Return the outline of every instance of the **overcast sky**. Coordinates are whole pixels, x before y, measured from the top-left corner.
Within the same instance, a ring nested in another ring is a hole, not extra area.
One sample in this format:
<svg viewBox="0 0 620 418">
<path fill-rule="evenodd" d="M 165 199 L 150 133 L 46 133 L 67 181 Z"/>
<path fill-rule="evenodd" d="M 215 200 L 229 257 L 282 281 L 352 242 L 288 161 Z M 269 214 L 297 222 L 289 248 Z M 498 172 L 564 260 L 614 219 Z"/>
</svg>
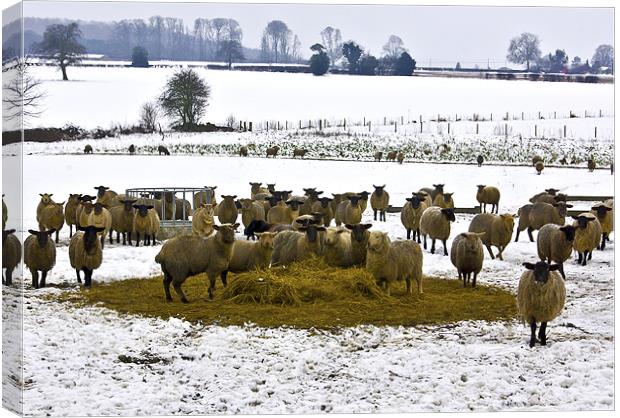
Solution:
<svg viewBox="0 0 620 418">
<path fill-rule="evenodd" d="M 536 33 L 541 40 L 541 51 L 545 54 L 557 48 L 565 49 L 570 58 L 576 55 L 590 59 L 599 43 L 613 44 L 613 8 L 509 7 L 437 6 L 398 6 L 291 4 L 286 5 L 268 4 L 132 3 L 24 1 L 24 16 L 47 17 L 103 21 L 140 18 L 147 18 L 156 14 L 182 18 L 187 26 L 191 27 L 195 18 L 229 17 L 238 20 L 243 30 L 243 45 L 259 48 L 262 31 L 269 21 L 275 19 L 283 20 L 300 39 L 304 56 L 310 56 L 309 46 L 320 41 L 320 30 L 329 25 L 340 29 L 344 40 L 353 39 L 375 55 L 381 55 L 381 48 L 391 34 L 400 36 L 408 49 L 420 64 L 450 65 L 459 60 L 463 65 L 472 66 L 476 63 L 485 67 L 488 58 L 493 66 L 503 65 L 510 38 L 524 32 Z"/>
</svg>

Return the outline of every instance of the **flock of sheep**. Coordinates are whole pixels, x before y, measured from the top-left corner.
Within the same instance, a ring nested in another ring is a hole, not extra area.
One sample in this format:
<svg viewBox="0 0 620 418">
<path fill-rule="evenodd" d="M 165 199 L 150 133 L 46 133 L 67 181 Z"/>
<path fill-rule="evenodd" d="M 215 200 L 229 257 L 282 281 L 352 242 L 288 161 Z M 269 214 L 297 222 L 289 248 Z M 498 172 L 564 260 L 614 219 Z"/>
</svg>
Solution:
<svg viewBox="0 0 620 418">
<path fill-rule="evenodd" d="M 374 191 L 336 193 L 328 197 L 315 188 L 303 188 L 304 195 L 295 195 L 289 190 L 276 190 L 275 185 L 250 182 L 249 198 L 239 199 L 234 195 L 222 195 L 219 202 L 214 187 L 207 187 L 193 195 L 193 202 L 178 198 L 171 192 L 145 194 L 137 198 L 120 195 L 104 186 L 96 186 L 97 196 L 71 194 L 66 202 L 55 203 L 51 194 L 41 194 L 37 210 L 38 230 L 30 230 L 24 245 L 24 263 L 31 273 L 33 288 L 44 287 L 46 276 L 55 264 L 58 232 L 66 222 L 70 229 L 69 259 L 80 283 L 82 271 L 85 276 L 85 286 L 91 286 L 93 271 L 101 265 L 106 236 L 112 244 L 114 232 L 123 245 L 156 244 L 161 219 L 192 219 L 192 233 L 179 235 L 166 241 L 154 260 L 161 265 L 166 300 L 171 301 L 170 284 L 183 302 L 188 302 L 182 288 L 183 282 L 190 276 L 206 272 L 209 280 L 209 297 L 213 298 L 217 276 L 226 287 L 227 273 L 284 265 L 313 257 L 323 257 L 330 266 L 344 267 L 364 266 L 388 295 L 394 281 L 405 281 L 407 293 L 411 293 L 414 281 L 419 294 L 423 293 L 423 249 L 427 250 L 427 237 L 431 240 L 430 252 L 434 254 L 436 241 L 443 243 L 443 255 L 447 256 L 451 225 L 455 220 L 453 193 L 446 192 L 442 183 L 413 192 L 402 208 L 400 218 L 407 234 L 407 240 L 393 240 L 384 232 L 370 230 L 372 223 L 360 223 L 369 201 L 375 221 L 385 221 L 391 198 L 384 185 L 373 185 Z M 613 199 L 593 206 L 591 211 L 575 216 L 573 225 L 565 225 L 567 210 L 566 196 L 553 189 L 537 194 L 515 214 L 499 214 L 500 191 L 494 186 L 477 185 L 476 196 L 481 213 L 474 216 L 467 231 L 453 238 L 449 257 L 465 287 L 470 281 L 473 288 L 483 265 L 485 246 L 491 257 L 503 260 L 503 254 L 512 238 L 515 220 L 518 216 L 516 242 L 521 231 L 527 230 L 530 241 L 534 241 L 532 232 L 538 229 L 537 246 L 540 263 L 523 263 L 526 270 L 521 277 L 517 297 L 520 314 L 532 327 L 531 347 L 536 343 L 536 323 L 541 322 L 538 340 L 544 345 L 546 323 L 556 317 L 563 308 L 565 296 L 563 264 L 576 250 L 579 264 L 585 265 L 596 248 L 603 250 L 613 228 Z M 3 199 L 3 267 L 7 270 L 2 282 L 11 286 L 13 270 L 21 260 L 21 245 L 13 230 L 6 230 L 7 209 Z M 235 240 L 240 214 L 246 240 Z M 492 205 L 491 213 L 486 213 L 486 205 Z"/>
</svg>

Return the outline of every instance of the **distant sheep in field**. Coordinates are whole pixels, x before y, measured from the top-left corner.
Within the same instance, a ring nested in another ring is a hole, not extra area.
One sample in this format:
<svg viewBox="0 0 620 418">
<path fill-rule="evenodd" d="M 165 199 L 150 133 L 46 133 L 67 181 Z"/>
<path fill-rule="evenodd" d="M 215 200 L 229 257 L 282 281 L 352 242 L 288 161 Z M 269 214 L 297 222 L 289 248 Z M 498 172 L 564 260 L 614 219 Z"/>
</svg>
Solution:
<svg viewBox="0 0 620 418">
<path fill-rule="evenodd" d="M 383 152 L 379 151 L 378 151 L 374 153 L 374 160 L 377 161 L 381 161 L 381 160 L 383 156 Z"/>
<path fill-rule="evenodd" d="M 136 148 L 134 144 L 131 144 L 128 149 L 130 155 L 134 155 L 136 151 Z"/>
<path fill-rule="evenodd" d="M 56 232 L 55 241 L 57 244 L 59 241 L 59 232 L 62 228 L 64 224 L 64 211 L 63 206 L 65 202 L 55 203 L 47 205 L 42 208 L 40 216 L 38 220 L 39 225 L 39 229 L 42 231 L 53 229 Z"/>
<path fill-rule="evenodd" d="M 476 199 L 480 205 L 480 213 L 486 213 L 486 205 L 491 204 L 492 206 L 491 213 L 498 213 L 499 204 L 500 196 L 500 192 L 498 188 L 492 186 L 480 185 L 475 186 L 478 188 L 476 195 Z"/>
<path fill-rule="evenodd" d="M 22 246 L 18 238 L 14 234 L 16 229 L 12 229 L 8 230 L 3 230 L 2 237 L 2 268 L 6 270 L 5 274 L 3 277 L 2 282 L 9 287 L 12 283 L 12 274 L 14 270 L 19 264 L 21 260 L 22 250 Z"/>
<path fill-rule="evenodd" d="M 563 263 L 571 257 L 576 229 L 574 226 L 570 225 L 561 226 L 553 224 L 547 224 L 541 228 L 537 237 L 537 252 L 541 260 L 549 263 L 553 262 L 559 265 L 559 271 L 563 279 L 567 279 L 563 267 Z"/>
<path fill-rule="evenodd" d="M 248 155 L 248 150 L 247 146 L 241 146 L 239 149 L 239 156 L 242 157 L 247 157 Z"/>
<path fill-rule="evenodd" d="M 542 202 L 532 204 L 527 204 L 520 208 L 518 213 L 519 219 L 517 233 L 514 242 L 518 241 L 520 232 L 527 229 L 528 235 L 531 242 L 534 242 L 532 232 L 541 228 L 548 223 L 552 223 L 561 226 L 565 224 L 565 219 L 567 215 L 567 209 L 574 207 L 564 202 L 558 202 L 554 204 L 550 204 Z"/>
<path fill-rule="evenodd" d="M 385 188 L 385 184 L 381 186 L 377 186 L 373 184 L 374 189 L 375 189 L 370 198 L 371 207 L 373 211 L 374 215 L 374 221 L 377 221 L 377 213 L 379 213 L 379 220 L 386 222 L 386 212 L 389 207 L 389 196 L 388 192 L 384 190 Z"/>
<path fill-rule="evenodd" d="M 542 157 L 538 156 L 540 155 L 535 155 L 532 159 L 532 166 L 536 166 L 537 163 L 543 161 Z"/>
<path fill-rule="evenodd" d="M 166 301 L 172 301 L 170 290 L 170 283 L 183 303 L 189 303 L 182 289 L 182 284 L 190 277 L 202 273 L 206 273 L 209 281 L 209 298 L 213 299 L 217 277 L 221 276 L 224 287 L 227 285 L 226 276 L 221 274 L 228 269 L 235 240 L 235 231 L 239 224 L 214 225 L 215 234 L 207 238 L 200 237 L 195 235 L 179 235 L 165 242 L 162 248 L 155 258 L 155 262 L 160 263 L 164 277 L 163 281 Z"/>
<path fill-rule="evenodd" d="M 606 242 L 609 238 L 609 234 L 613 231 L 613 220 L 614 216 L 613 207 L 609 206 L 605 204 L 597 204 L 591 208 L 591 213 L 595 215 L 601 225 L 602 238 L 600 245 L 600 249 L 603 250 L 605 249 Z"/>
<path fill-rule="evenodd" d="M 448 256 L 447 247 L 447 240 L 450 234 L 450 222 L 455 222 L 455 217 L 453 209 L 449 208 L 443 208 L 432 206 L 426 209 L 423 213 L 420 220 L 420 232 L 424 238 L 424 249 L 427 249 L 427 244 L 426 239 L 428 234 L 432 240 L 431 253 L 434 254 L 435 250 L 435 242 L 437 239 L 442 241 L 444 248 L 444 255 Z"/>
<path fill-rule="evenodd" d="M 46 279 L 48 272 L 54 267 L 56 260 L 56 249 L 54 243 L 49 237 L 56 231 L 52 229 L 47 231 L 42 231 L 28 230 L 29 234 L 24 243 L 24 263 L 31 273 L 32 277 L 32 284 L 33 288 L 45 287 Z M 41 279 L 39 283 L 39 271 L 41 271 Z"/>
<path fill-rule="evenodd" d="M 402 164 L 405 158 L 405 157 L 404 153 L 400 152 L 399 152 L 397 156 L 397 160 L 399 164 Z"/>
<path fill-rule="evenodd" d="M 278 153 L 280 148 L 276 145 L 277 146 L 270 147 L 266 149 L 266 156 L 267 158 L 271 156 L 275 158 L 276 157 Z"/>
<path fill-rule="evenodd" d="M 389 152 L 388 152 L 386 157 L 386 161 L 395 161 L 398 153 L 397 151 L 391 151 Z"/>
<path fill-rule="evenodd" d="M 564 281 L 557 272 L 560 268 L 558 264 L 550 265 L 543 261 L 535 263 L 522 263 L 527 270 L 520 277 L 517 295 L 517 305 L 520 317 L 530 325 L 531 333 L 529 346 L 533 348 L 537 341 L 536 334 L 537 322 L 541 323 L 538 340 L 542 346 L 546 345 L 546 327 L 548 322 L 554 319 L 562 312 L 565 303 L 566 291 Z"/>
<path fill-rule="evenodd" d="M 573 248 L 578 254 L 578 263 L 586 267 L 587 260 L 591 260 L 593 250 L 600 245 L 602 233 L 601 225 L 596 216 L 589 212 L 585 212 L 578 215 L 577 217 L 573 216 L 574 221 L 573 226 L 576 228 L 575 233 L 575 238 L 573 242 Z"/>
<path fill-rule="evenodd" d="M 484 162 L 484 157 L 482 155 L 478 155 L 477 159 L 477 163 L 478 167 L 481 167 Z"/>
<path fill-rule="evenodd" d="M 589 172 L 593 172 L 596 168 L 596 162 L 593 157 L 592 157 L 587 160 L 587 167 Z"/>
<path fill-rule="evenodd" d="M 543 162 L 544 161 L 538 161 L 534 166 L 538 175 L 540 175 L 543 170 L 544 170 L 545 166 Z"/>
<path fill-rule="evenodd" d="M 418 294 L 423 294 L 423 275 L 422 271 L 423 263 L 423 257 L 420 247 L 417 243 L 410 241 L 399 240 L 392 242 L 386 232 L 374 231 L 369 234 L 366 261 L 366 268 L 373 276 L 378 285 L 382 287 L 388 296 L 390 295 L 390 284 L 396 281 L 405 280 L 407 295 L 412 293 L 412 282 L 415 281 L 417 285 Z"/>
<path fill-rule="evenodd" d="M 472 287 L 476 287 L 476 281 L 478 275 L 482 269 L 484 254 L 482 242 L 480 238 L 486 234 L 484 232 L 480 233 L 466 232 L 458 235 L 453 239 L 450 256 L 452 264 L 457 268 L 459 280 L 462 278 L 463 282 L 463 287 L 466 287 L 471 278 L 471 274 L 473 273 Z"/>
<path fill-rule="evenodd" d="M 68 250 L 71 267 L 75 269 L 77 277 L 78 283 L 81 283 L 80 271 L 85 273 L 84 285 L 89 288 L 92 283 L 92 274 L 95 269 L 99 268 L 102 262 L 102 248 L 98 237 L 105 229 L 93 226 L 82 227 L 78 226 L 78 232 L 71 238 Z"/>
<path fill-rule="evenodd" d="M 93 153 L 93 149 L 91 145 L 87 144 L 84 149 L 84 154 L 91 154 Z"/>
<path fill-rule="evenodd" d="M 162 154 L 167 156 L 171 155 L 167 147 L 163 146 L 164 145 L 159 145 L 158 148 L 158 154 L 161 155 L 163 155 Z"/>
<path fill-rule="evenodd" d="M 511 240 L 514 227 L 514 216 L 510 214 L 503 214 L 499 215 L 487 213 L 475 215 L 470 224 L 468 231 L 478 233 L 485 233 L 481 237 L 482 242 L 488 250 L 491 259 L 495 259 L 491 246 L 498 247 L 498 253 L 497 257 L 503 261 L 503 253 L 507 246 Z"/>
<path fill-rule="evenodd" d="M 307 149 L 303 149 L 295 148 L 293 152 L 293 158 L 298 157 L 298 156 L 302 158 L 303 159 L 307 152 Z"/>
<path fill-rule="evenodd" d="M 314 256 L 320 256 L 323 251 L 323 245 L 322 238 L 320 233 L 326 231 L 325 227 L 314 225 L 309 225 L 306 227 L 301 227 L 300 232 L 294 231 L 286 231 L 278 233 L 274 239 L 274 249 L 272 257 L 272 265 L 287 265 L 296 261 L 301 261 Z"/>
</svg>

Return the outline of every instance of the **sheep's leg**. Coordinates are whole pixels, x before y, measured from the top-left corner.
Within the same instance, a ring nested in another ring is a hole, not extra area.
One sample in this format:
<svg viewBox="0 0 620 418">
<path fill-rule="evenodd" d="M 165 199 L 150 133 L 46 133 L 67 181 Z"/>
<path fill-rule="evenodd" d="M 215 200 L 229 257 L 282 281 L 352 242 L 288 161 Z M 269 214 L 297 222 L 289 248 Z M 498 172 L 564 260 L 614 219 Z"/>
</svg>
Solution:
<svg viewBox="0 0 620 418">
<path fill-rule="evenodd" d="M 224 287 L 227 287 L 227 278 L 228 270 L 225 270 L 220 273 L 221 280 Z"/>
<path fill-rule="evenodd" d="M 503 252 L 505 248 L 506 247 L 499 246 L 498 249 L 498 255 L 497 257 L 501 260 L 503 261 Z"/>
<path fill-rule="evenodd" d="M 39 287 L 38 284 L 38 271 L 34 269 L 31 269 L 32 281 L 32 286 L 35 290 L 36 289 Z"/>
<path fill-rule="evenodd" d="M 102 233 L 100 238 L 102 249 L 104 248 L 105 244 L 105 234 Z"/>
<path fill-rule="evenodd" d="M 495 207 L 495 213 L 498 214 L 499 208 L 499 204 L 496 204 Z"/>
<path fill-rule="evenodd" d="M 606 235 L 607 234 L 603 233 L 601 242 L 600 246 L 600 250 L 604 250 L 605 248 L 606 239 Z"/>
<path fill-rule="evenodd" d="M 588 252 L 586 251 L 584 252 L 583 253 L 582 262 L 582 266 L 586 266 L 587 264 L 587 260 Z"/>
<path fill-rule="evenodd" d="M 127 233 L 126 232 L 127 237 L 127 241 L 129 246 L 133 245 L 132 244 L 132 233 L 131 231 Z"/>
<path fill-rule="evenodd" d="M 458 274 L 458 279 L 463 281 L 463 287 L 466 287 L 466 279 L 464 274 L 462 274 L 461 270 L 457 270 Z"/>
<path fill-rule="evenodd" d="M 140 239 L 140 233 L 138 232 L 136 232 L 136 247 L 139 247 Z"/>
<path fill-rule="evenodd" d="M 536 342 L 536 328 L 537 328 L 535 319 L 530 324 L 531 332 L 531 336 L 529 345 L 533 348 Z"/>
<path fill-rule="evenodd" d="M 477 274 L 479 273 L 474 272 L 473 274 L 473 278 L 472 287 L 475 288 L 476 286 Z"/>
<path fill-rule="evenodd" d="M 518 227 L 515 239 L 515 242 L 518 242 L 519 238 L 519 235 L 521 231 Z"/>
<path fill-rule="evenodd" d="M 445 240 L 442 240 L 444 251 L 444 256 L 448 256 L 447 245 L 446 241 L 448 240 L 443 239 Z"/>
<path fill-rule="evenodd" d="M 72 224 L 69 224 L 70 229 L 70 233 L 69 237 L 72 237 L 73 234 L 72 229 Z"/>
<path fill-rule="evenodd" d="M 165 298 L 167 302 L 173 301 L 170 292 L 170 285 L 172 282 L 172 278 L 168 273 L 164 272 L 163 283 L 164 290 L 165 294 Z"/>
<path fill-rule="evenodd" d="M 486 247 L 488 251 L 491 258 L 492 259 L 496 258 L 495 257 L 493 253 L 490 245 L 486 245 Z"/>
<path fill-rule="evenodd" d="M 374 221 L 377 221 L 377 210 L 373 210 L 374 214 Z"/>
<path fill-rule="evenodd" d="M 145 233 L 144 236 L 143 241 L 143 245 L 146 246 L 150 244 L 150 239 L 148 242 L 147 239 L 149 236 L 150 235 Z"/>
<path fill-rule="evenodd" d="M 563 265 L 563 263 L 559 263 L 559 270 L 561 275 L 564 281 L 565 279 L 566 281 L 566 276 L 564 272 Z"/>
<path fill-rule="evenodd" d="M 406 279 L 406 293 L 410 295 L 411 293 L 412 295 L 411 283 L 411 279 L 412 278 L 408 277 Z"/>
<path fill-rule="evenodd" d="M 546 344 L 546 328 L 547 322 L 541 322 L 541 325 L 539 329 L 538 338 L 540 340 L 540 344 L 543 346 L 547 345 Z"/>
<path fill-rule="evenodd" d="M 82 283 L 82 281 L 80 275 L 80 269 L 76 269 L 78 268 L 74 269 L 76 270 L 77 279 L 78 283 Z"/>
<path fill-rule="evenodd" d="M 109 241 L 112 246 L 113 243 L 113 232 L 111 229 L 109 232 Z"/>
<path fill-rule="evenodd" d="M 84 274 L 85 274 L 85 278 L 84 283 L 85 287 L 91 287 L 92 281 L 92 270 L 87 268 L 83 268 Z"/>
<path fill-rule="evenodd" d="M 582 263 L 582 253 L 580 252 L 578 252 L 578 258 L 577 263 L 580 264 Z"/>
<path fill-rule="evenodd" d="M 414 233 L 418 234 L 417 235 L 417 243 L 419 244 L 421 243 L 420 230 L 418 229 L 413 231 L 415 232 Z"/>
<path fill-rule="evenodd" d="M 9 269 L 7 267 L 6 272 L 6 285 L 12 285 L 12 278 L 13 268 Z"/>
<path fill-rule="evenodd" d="M 421 276 L 415 280 L 417 280 L 418 293 L 421 294 L 419 295 L 423 294 L 423 285 L 422 287 L 423 276 Z"/>
<path fill-rule="evenodd" d="M 183 291 L 181 286 L 182 284 L 182 282 L 177 281 L 173 281 L 172 283 L 175 291 L 180 298 L 181 302 L 184 303 L 189 303 Z"/>
<path fill-rule="evenodd" d="M 216 275 L 214 274 L 210 274 L 208 275 L 209 283 L 209 290 L 208 288 L 209 295 L 209 299 L 212 300 L 214 296 L 215 287 L 216 283 Z"/>
<path fill-rule="evenodd" d="M 55 243 L 58 244 L 59 242 L 59 233 L 58 229 L 55 233 Z"/>
<path fill-rule="evenodd" d="M 530 238 L 530 242 L 534 242 L 534 239 L 532 234 L 533 230 L 531 227 L 528 227 L 527 229 L 529 240 Z"/>
<path fill-rule="evenodd" d="M 424 236 L 423 247 L 426 251 L 427 247 L 427 238 L 425 234 Z"/>
<path fill-rule="evenodd" d="M 39 284 L 39 288 L 42 288 L 46 286 L 46 279 L 48 272 L 49 271 L 42 271 L 42 274 L 41 279 Z"/>
<path fill-rule="evenodd" d="M 430 249 L 431 254 L 434 254 L 435 250 L 435 241 L 436 241 L 433 237 L 432 242 L 431 251 Z"/>
<path fill-rule="evenodd" d="M 589 251 L 588 260 L 591 260 L 592 258 L 592 251 Z"/>
<path fill-rule="evenodd" d="M 411 229 L 408 228 L 406 229 L 407 233 L 407 240 L 411 239 Z"/>
</svg>

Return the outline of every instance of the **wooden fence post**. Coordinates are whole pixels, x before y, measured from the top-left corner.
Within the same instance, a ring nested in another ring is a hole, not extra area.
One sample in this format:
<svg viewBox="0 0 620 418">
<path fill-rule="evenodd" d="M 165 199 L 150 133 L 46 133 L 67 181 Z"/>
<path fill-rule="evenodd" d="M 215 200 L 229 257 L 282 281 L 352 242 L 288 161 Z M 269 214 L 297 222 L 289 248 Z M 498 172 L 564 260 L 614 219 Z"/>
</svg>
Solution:
<svg viewBox="0 0 620 418">
<path fill-rule="evenodd" d="M 509 124 L 505 123 L 505 136 L 508 137 L 508 125 Z"/>
<path fill-rule="evenodd" d="M 597 128 L 595 125 L 594 133 L 594 137 L 596 140 L 597 136 Z"/>
<path fill-rule="evenodd" d="M 535 123 L 534 130 L 534 137 L 537 138 L 537 126 Z"/>
<path fill-rule="evenodd" d="M 520 119 L 525 120 L 524 117 L 524 113 L 523 111 L 521 116 L 523 117 Z"/>
<path fill-rule="evenodd" d="M 368 127 L 370 133 L 371 131 L 371 122 L 369 119 L 368 123 Z"/>
<path fill-rule="evenodd" d="M 563 134 L 564 132 L 564 138 L 566 138 L 566 132 L 567 134 L 566 125 L 564 125 Z"/>
<path fill-rule="evenodd" d="M 420 133 L 424 132 L 423 131 L 423 122 L 420 122 Z"/>
<path fill-rule="evenodd" d="M 252 132 L 253 128 L 253 123 L 251 120 L 249 123 L 249 131 Z"/>
<path fill-rule="evenodd" d="M 541 113 L 542 112 L 538 111 L 538 119 L 541 119 Z"/>
<path fill-rule="evenodd" d="M 384 115 L 384 125 L 388 124 L 387 123 L 387 119 Z"/>
<path fill-rule="evenodd" d="M 343 129 L 346 130 L 347 123 L 346 122 L 346 118 L 344 118 L 343 121 Z"/>
<path fill-rule="evenodd" d="M 447 133 L 450 134 L 450 122 L 448 122 L 447 127 Z"/>
<path fill-rule="evenodd" d="M 476 123 L 476 134 L 479 134 L 479 123 Z"/>
<path fill-rule="evenodd" d="M 557 119 L 557 115 L 555 110 L 554 113 L 554 119 Z"/>
<path fill-rule="evenodd" d="M 491 112 L 490 117 L 490 121 L 493 121 L 493 115 Z"/>
<path fill-rule="evenodd" d="M 319 119 L 319 130 L 322 130 L 323 124 L 323 120 L 321 119 Z"/>
<path fill-rule="evenodd" d="M 243 123 L 243 130 L 246 131 L 247 131 L 247 123 L 245 120 Z"/>
<path fill-rule="evenodd" d="M 420 113 L 419 118 L 419 122 L 422 123 L 422 116 Z"/>
<path fill-rule="evenodd" d="M 394 122 L 394 131 L 396 134 L 397 130 L 397 122 Z"/>
</svg>

